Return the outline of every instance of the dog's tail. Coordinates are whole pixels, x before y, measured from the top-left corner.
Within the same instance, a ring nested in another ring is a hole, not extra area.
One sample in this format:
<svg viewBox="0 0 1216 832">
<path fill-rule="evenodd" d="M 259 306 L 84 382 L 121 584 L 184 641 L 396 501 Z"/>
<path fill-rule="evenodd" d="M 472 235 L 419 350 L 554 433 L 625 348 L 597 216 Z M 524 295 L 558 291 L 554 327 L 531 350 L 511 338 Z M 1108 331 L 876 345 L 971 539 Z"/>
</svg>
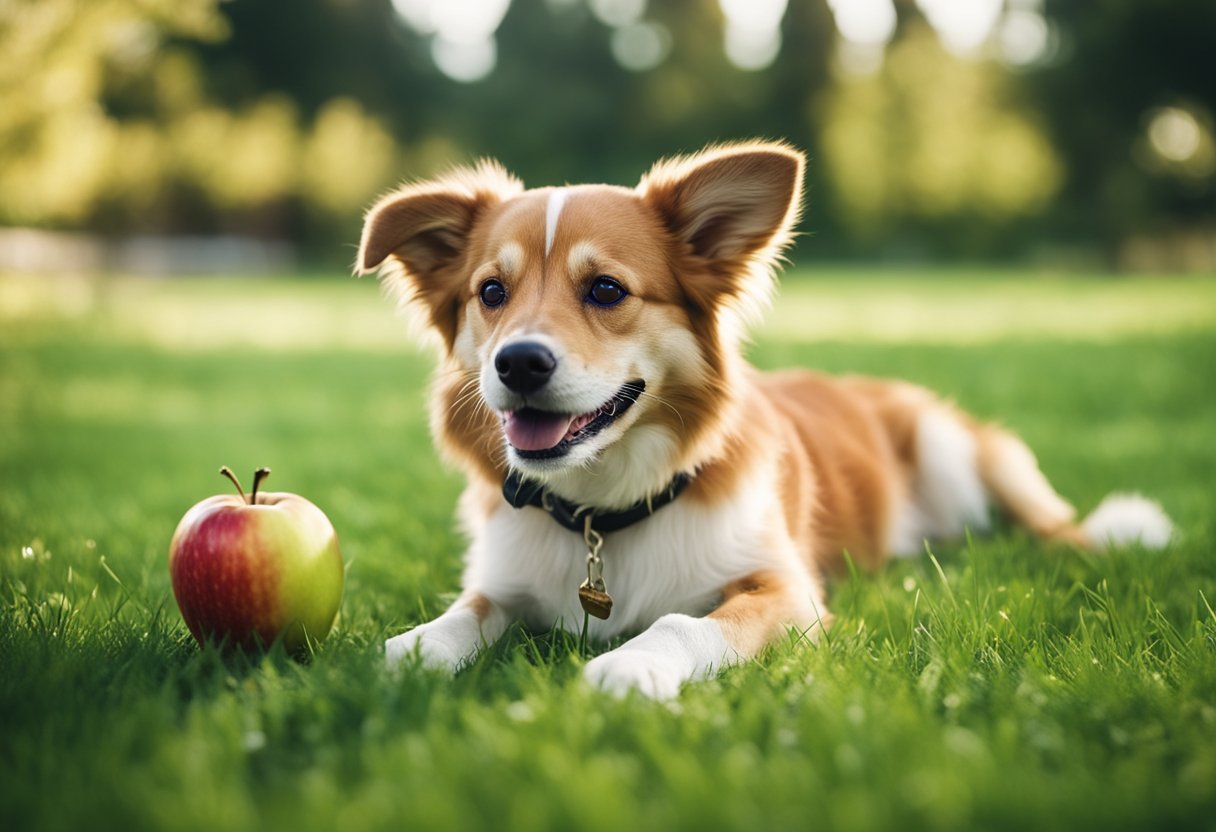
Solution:
<svg viewBox="0 0 1216 832">
<path fill-rule="evenodd" d="M 1136 542 L 1148 549 L 1163 549 L 1174 534 L 1173 524 L 1160 505 L 1155 501 L 1135 493 L 1114 493 L 1107 496 L 1083 521 L 1079 527 L 1092 548 L 1122 547 Z"/>
<path fill-rule="evenodd" d="M 977 429 L 979 473 L 991 496 L 1019 522 L 1041 537 L 1066 541 L 1087 549 L 1096 551 L 1137 544 L 1149 549 L 1161 549 L 1168 543 L 1174 532 L 1173 524 L 1157 502 L 1136 494 L 1110 494 L 1082 522 L 1076 523 L 1076 510 L 1055 491 L 1041 471 L 1031 450 L 1020 438 L 999 426 L 985 425 Z"/>
</svg>

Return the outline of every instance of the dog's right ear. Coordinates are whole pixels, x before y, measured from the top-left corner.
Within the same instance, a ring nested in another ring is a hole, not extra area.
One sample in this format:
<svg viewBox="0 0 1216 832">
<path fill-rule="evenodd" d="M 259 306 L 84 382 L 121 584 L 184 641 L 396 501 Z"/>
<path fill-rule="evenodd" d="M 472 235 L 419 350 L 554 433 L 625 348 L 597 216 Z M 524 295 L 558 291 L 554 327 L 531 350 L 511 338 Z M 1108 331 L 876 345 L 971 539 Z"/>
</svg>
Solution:
<svg viewBox="0 0 1216 832">
<path fill-rule="evenodd" d="M 380 199 L 366 215 L 359 250 L 356 271 L 361 274 L 382 270 L 408 302 L 421 304 L 431 327 L 439 333 L 450 347 L 455 337 L 460 305 L 459 293 L 464 280 L 461 270 L 470 234 L 479 216 L 487 209 L 521 192 L 523 185 L 496 162 L 484 161 L 472 168 L 458 168 L 437 180 L 406 185 Z"/>
</svg>

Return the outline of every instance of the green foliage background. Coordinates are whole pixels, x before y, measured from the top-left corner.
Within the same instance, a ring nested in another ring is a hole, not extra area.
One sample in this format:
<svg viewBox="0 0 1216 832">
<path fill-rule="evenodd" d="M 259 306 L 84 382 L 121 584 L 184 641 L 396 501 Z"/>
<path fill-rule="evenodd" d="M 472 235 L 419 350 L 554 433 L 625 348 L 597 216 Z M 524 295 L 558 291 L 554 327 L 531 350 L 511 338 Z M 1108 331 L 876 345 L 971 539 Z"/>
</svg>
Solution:
<svg viewBox="0 0 1216 832">
<path fill-rule="evenodd" d="M 723 14 L 712 0 L 643 3 L 645 16 L 670 32 L 670 52 L 656 67 L 638 73 L 621 67 L 610 51 L 613 29 L 597 20 L 584 0 L 514 0 L 496 34 L 496 70 L 473 84 L 450 80 L 434 66 L 428 37 L 407 26 L 387 0 L 298 0 L 287 12 L 274 0 L 7 0 L 0 13 L 0 223 L 97 230 L 110 234 L 145 232 L 235 233 L 291 239 L 330 261 L 347 259 L 337 246 L 356 237 L 359 211 L 381 190 L 479 155 L 498 156 L 532 185 L 581 180 L 631 184 L 657 158 L 715 141 L 761 136 L 786 138 L 810 152 L 810 212 L 804 226 L 818 243 L 808 256 L 1007 256 L 1082 246 L 1112 254 L 1137 235 L 1208 234 L 1216 221 L 1216 80 L 1203 69 L 1216 36 L 1216 6 L 1191 0 L 1115 0 L 1093 5 L 1047 0 L 1041 6 L 1052 46 L 1038 63 L 1013 68 L 986 51 L 961 59 L 945 51 L 915 2 L 897 2 L 898 26 L 878 74 L 860 78 L 840 69 L 838 35 L 826 0 L 790 2 L 781 24 L 782 49 L 770 67 L 750 72 L 731 65 L 723 51 Z M 1188 112 L 1200 133 L 1198 149 L 1182 163 L 1154 155 L 1145 132 L 1161 107 Z"/>
</svg>

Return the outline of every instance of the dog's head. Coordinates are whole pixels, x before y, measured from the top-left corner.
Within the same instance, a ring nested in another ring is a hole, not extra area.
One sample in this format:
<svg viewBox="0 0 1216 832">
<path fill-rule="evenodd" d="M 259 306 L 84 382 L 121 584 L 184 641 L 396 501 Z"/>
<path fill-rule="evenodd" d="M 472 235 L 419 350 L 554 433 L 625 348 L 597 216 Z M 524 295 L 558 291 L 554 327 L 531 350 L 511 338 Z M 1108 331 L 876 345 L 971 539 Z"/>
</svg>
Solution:
<svg viewBox="0 0 1216 832">
<path fill-rule="evenodd" d="M 774 264 L 788 241 L 800 206 L 803 155 L 783 144 L 752 143 L 710 148 L 698 154 L 658 163 L 633 190 L 599 184 L 528 190 L 495 163 L 459 169 L 441 179 L 403 187 L 380 200 L 366 217 L 357 266 L 363 273 L 378 269 L 422 313 L 428 330 L 439 337 L 446 360 L 437 382 L 436 429 L 449 450 L 499 476 L 504 462 L 530 476 L 557 484 L 606 462 L 600 476 L 633 478 L 632 484 L 606 489 L 608 502 L 630 502 L 625 493 L 661 487 L 711 431 L 730 394 L 730 379 L 743 319 L 769 298 Z"/>
</svg>

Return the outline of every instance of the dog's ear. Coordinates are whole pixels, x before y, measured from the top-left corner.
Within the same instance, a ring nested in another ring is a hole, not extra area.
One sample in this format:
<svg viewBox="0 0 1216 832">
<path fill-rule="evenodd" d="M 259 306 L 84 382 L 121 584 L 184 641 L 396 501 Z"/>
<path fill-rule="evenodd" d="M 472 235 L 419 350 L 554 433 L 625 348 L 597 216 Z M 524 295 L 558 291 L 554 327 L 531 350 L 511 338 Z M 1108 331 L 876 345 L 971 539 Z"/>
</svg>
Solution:
<svg viewBox="0 0 1216 832">
<path fill-rule="evenodd" d="M 406 185 L 380 199 L 366 215 L 355 270 L 362 275 L 380 269 L 406 302 L 422 304 L 431 328 L 443 336 L 449 348 L 454 338 L 459 314 L 459 293 L 465 277 L 460 271 L 473 226 L 485 210 L 523 191 L 522 184 L 495 162 L 484 161 L 472 168 L 457 168 L 437 180 Z"/>
<path fill-rule="evenodd" d="M 695 301 L 715 306 L 725 295 L 747 305 L 762 302 L 772 290 L 774 265 L 789 242 L 801 209 L 804 155 L 783 143 L 758 142 L 707 148 L 699 154 L 662 161 L 641 179 L 636 192 L 652 206 L 688 254 L 697 260 L 704 279 L 693 279 L 687 286 Z"/>
</svg>

